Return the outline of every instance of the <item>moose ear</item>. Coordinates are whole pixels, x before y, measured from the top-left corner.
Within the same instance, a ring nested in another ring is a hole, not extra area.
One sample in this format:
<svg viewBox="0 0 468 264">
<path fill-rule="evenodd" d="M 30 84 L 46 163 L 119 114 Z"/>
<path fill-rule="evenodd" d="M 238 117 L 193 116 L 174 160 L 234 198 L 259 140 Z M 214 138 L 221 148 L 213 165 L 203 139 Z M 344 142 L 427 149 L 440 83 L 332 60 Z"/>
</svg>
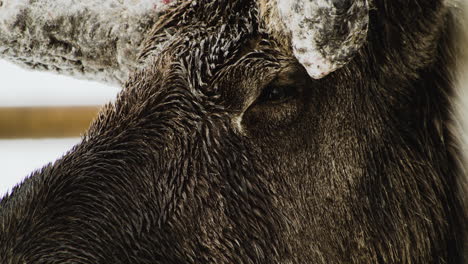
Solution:
<svg viewBox="0 0 468 264">
<path fill-rule="evenodd" d="M 170 6 L 173 1 L 168 0 L 14 0 L 0 0 L 0 58 L 5 59 L 32 69 L 47 70 L 82 78 L 96 80 L 119 85 L 126 80 L 130 72 L 138 66 L 139 47 L 146 33 L 154 24 L 162 12 Z"/>
<path fill-rule="evenodd" d="M 309 75 L 318 80 L 323 77 L 348 63 L 365 42 L 367 35 L 369 16 L 369 7 L 368 0 L 260 0 L 260 10 L 268 31 L 275 37 L 287 37 L 291 46 L 293 54 L 306 69 Z"/>
</svg>

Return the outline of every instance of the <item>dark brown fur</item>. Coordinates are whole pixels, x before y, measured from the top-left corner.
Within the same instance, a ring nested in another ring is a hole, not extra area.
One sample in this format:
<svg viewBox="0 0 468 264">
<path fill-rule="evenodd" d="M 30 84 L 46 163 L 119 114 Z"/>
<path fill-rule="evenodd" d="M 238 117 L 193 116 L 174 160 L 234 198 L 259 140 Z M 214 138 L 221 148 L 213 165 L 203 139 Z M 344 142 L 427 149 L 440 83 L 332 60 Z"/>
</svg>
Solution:
<svg viewBox="0 0 468 264">
<path fill-rule="evenodd" d="M 366 45 L 349 65 L 321 80 L 310 80 L 303 69 L 259 23 L 256 5 L 250 1 L 201 1 L 183 4 L 169 12 L 152 31 L 142 55 L 149 63 L 130 79 L 115 104 L 106 106 L 81 143 L 58 161 L 33 174 L 0 202 L 0 263 L 298 263 L 445 263 L 460 264 L 466 239 L 466 211 L 463 206 L 462 169 L 457 160 L 460 151 L 450 130 L 450 99 L 453 94 L 451 71 L 456 57 L 453 38 L 456 33 L 456 22 L 452 13 L 438 0 L 375 0 L 370 16 L 370 28 Z M 272 102 L 262 99 L 263 91 L 271 85 L 297 87 L 297 94 L 284 101 Z"/>
</svg>

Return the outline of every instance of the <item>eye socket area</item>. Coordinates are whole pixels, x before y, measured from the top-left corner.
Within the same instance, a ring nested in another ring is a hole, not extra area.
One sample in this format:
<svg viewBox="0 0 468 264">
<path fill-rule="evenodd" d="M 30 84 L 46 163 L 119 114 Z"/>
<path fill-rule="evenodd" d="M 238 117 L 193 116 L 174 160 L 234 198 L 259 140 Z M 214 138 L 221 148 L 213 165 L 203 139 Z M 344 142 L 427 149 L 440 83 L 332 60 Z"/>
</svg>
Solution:
<svg viewBox="0 0 468 264">
<path fill-rule="evenodd" d="M 261 88 L 256 99 L 244 113 L 242 124 L 247 128 L 246 131 L 250 131 L 256 135 L 263 135 L 266 133 L 276 133 L 283 129 L 289 129 L 290 125 L 298 118 L 302 116 L 301 113 L 306 110 L 310 97 L 310 91 L 312 91 L 312 84 L 306 72 L 298 68 L 298 70 L 289 68 L 280 72 L 266 85 Z"/>
<path fill-rule="evenodd" d="M 298 70 L 292 71 L 287 71 L 280 74 L 267 85 L 263 88 L 261 92 L 256 101 L 257 104 L 280 104 L 288 102 L 301 96 L 303 93 L 307 84 L 308 75 L 307 77 L 302 71 Z"/>
</svg>

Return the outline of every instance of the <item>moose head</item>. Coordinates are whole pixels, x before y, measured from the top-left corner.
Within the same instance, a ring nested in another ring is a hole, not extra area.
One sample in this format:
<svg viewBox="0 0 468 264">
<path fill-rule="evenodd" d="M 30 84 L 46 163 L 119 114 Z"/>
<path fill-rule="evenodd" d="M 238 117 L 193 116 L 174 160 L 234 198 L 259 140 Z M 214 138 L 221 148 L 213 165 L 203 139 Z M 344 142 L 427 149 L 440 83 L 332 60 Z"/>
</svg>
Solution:
<svg viewBox="0 0 468 264">
<path fill-rule="evenodd" d="M 35 69 L 42 69 L 124 85 L 115 103 L 105 106 L 80 143 L 59 160 L 33 173 L 0 202 L 0 259 L 2 263 L 377 263 L 462 263 L 466 234 L 465 181 L 460 148 L 453 127 L 450 101 L 454 95 L 453 76 L 459 53 L 454 36 L 459 33 L 456 6 L 441 0 L 263 0 L 135 1 L 3 0 L 0 9 L 0 56 Z"/>
</svg>

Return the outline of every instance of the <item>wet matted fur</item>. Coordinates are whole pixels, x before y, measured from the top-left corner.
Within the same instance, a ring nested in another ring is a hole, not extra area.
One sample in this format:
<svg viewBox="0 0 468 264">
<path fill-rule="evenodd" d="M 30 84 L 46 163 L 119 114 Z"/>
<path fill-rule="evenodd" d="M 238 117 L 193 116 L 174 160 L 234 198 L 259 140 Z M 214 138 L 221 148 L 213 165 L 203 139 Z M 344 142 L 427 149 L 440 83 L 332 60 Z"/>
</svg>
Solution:
<svg viewBox="0 0 468 264">
<path fill-rule="evenodd" d="M 148 36 L 141 57 L 146 66 L 128 80 L 116 103 L 106 106 L 81 142 L 60 160 L 34 173 L 0 202 L 0 263 L 353 263 L 463 263 L 463 248 L 466 243 L 466 209 L 463 204 L 465 175 L 459 159 L 461 152 L 452 130 L 451 100 L 454 95 L 453 74 L 458 54 L 454 41 L 458 28 L 455 10 L 438 0 L 374 0 L 370 16 L 368 39 L 365 45 L 348 65 L 320 80 L 312 80 L 276 36 L 269 35 L 253 1 L 200 1 L 182 3 L 167 11 Z"/>
</svg>

